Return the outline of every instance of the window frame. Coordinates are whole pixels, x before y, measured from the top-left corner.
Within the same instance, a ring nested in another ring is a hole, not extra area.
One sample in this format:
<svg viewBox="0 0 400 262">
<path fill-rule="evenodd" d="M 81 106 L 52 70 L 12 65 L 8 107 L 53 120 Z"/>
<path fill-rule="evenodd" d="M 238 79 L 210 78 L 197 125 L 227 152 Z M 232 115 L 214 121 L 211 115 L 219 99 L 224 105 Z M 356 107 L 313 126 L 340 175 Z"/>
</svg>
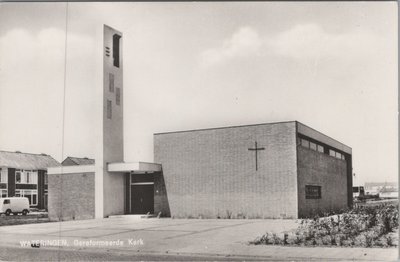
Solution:
<svg viewBox="0 0 400 262">
<path fill-rule="evenodd" d="M 15 184 L 25 184 L 34 185 L 38 185 L 38 171 L 36 170 L 29 170 L 17 169 L 15 172 Z M 17 178 L 18 174 L 20 176 L 19 183 L 17 179 Z"/>
<path fill-rule="evenodd" d="M 23 184 L 22 181 L 22 171 L 20 170 L 16 170 L 15 173 L 15 184 Z M 17 178 L 19 175 L 19 183 L 17 179 Z"/>
<path fill-rule="evenodd" d="M 322 188 L 321 186 L 313 185 L 305 185 L 305 198 L 308 199 L 322 199 Z M 315 193 L 316 191 L 316 195 Z"/>
<path fill-rule="evenodd" d="M 8 196 L 8 189 L 1 189 L 0 192 L 0 198 L 9 197 Z M 5 196 L 3 197 L 3 192 L 5 192 Z"/>
<path fill-rule="evenodd" d="M 329 149 L 329 156 L 334 157 L 336 157 L 336 151 L 332 149 Z"/>
<path fill-rule="evenodd" d="M 301 146 L 302 146 L 306 148 L 310 148 L 310 141 L 305 139 L 301 138 Z"/>
<path fill-rule="evenodd" d="M 0 168 L 0 183 L 3 183 L 8 184 L 8 168 Z M 4 181 L 3 179 L 4 177 Z"/>
<path fill-rule="evenodd" d="M 31 206 L 37 206 L 38 204 L 38 190 L 34 189 L 16 189 L 15 192 L 16 197 L 18 194 L 20 198 L 21 197 L 25 197 L 28 198 L 30 207 Z M 25 196 L 27 195 L 31 196 L 29 197 Z M 29 192 L 31 194 L 26 194 Z M 32 197 L 35 196 L 36 196 L 36 198 Z M 36 201 L 33 201 L 34 200 Z"/>
<path fill-rule="evenodd" d="M 309 144 L 311 150 L 317 151 L 317 144 L 313 142 L 310 141 Z"/>
</svg>

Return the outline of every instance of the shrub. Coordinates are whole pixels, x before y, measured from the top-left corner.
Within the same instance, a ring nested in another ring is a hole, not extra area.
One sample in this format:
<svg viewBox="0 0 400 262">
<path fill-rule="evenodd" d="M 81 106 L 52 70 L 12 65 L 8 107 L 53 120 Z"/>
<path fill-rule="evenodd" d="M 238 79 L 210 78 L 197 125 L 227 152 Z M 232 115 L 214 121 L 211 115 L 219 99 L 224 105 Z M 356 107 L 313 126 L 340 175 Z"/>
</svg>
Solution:
<svg viewBox="0 0 400 262">
<path fill-rule="evenodd" d="M 366 247 L 366 236 L 363 234 L 359 234 L 361 235 L 357 235 L 354 240 L 354 245 L 357 246 L 361 246 Z"/>
<path fill-rule="evenodd" d="M 322 237 L 322 241 L 323 245 L 331 245 L 332 243 L 332 237 L 329 235 L 324 236 Z"/>
<path fill-rule="evenodd" d="M 297 235 L 292 233 L 290 235 L 289 233 L 286 243 L 289 245 L 297 245 L 301 243 L 302 241 L 302 237 L 301 235 Z"/>
<path fill-rule="evenodd" d="M 300 224 L 296 230 L 285 236 L 267 233 L 259 239 L 258 243 L 265 244 L 277 244 L 300 245 L 313 246 L 317 245 L 336 246 L 350 246 L 369 247 L 378 246 L 385 247 L 398 245 L 398 236 L 393 232 L 398 230 L 399 222 L 398 223 L 399 216 L 398 205 L 388 204 L 372 207 L 360 206 L 343 214 L 327 217 L 308 219 L 301 220 Z"/>
<path fill-rule="evenodd" d="M 388 240 L 386 236 L 384 235 L 382 236 L 376 241 L 375 242 L 376 245 L 382 247 L 388 247 Z"/>
</svg>

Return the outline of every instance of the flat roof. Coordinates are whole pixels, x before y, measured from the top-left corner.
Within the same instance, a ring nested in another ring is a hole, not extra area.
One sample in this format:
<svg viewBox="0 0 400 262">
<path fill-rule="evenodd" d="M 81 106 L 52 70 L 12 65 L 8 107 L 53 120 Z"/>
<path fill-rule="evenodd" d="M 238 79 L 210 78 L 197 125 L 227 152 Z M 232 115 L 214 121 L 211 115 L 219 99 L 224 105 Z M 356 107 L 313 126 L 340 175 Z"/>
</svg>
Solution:
<svg viewBox="0 0 400 262">
<path fill-rule="evenodd" d="M 95 165 L 76 165 L 72 166 L 63 166 L 47 168 L 47 173 L 50 174 L 67 174 L 86 173 L 94 173 L 95 171 Z"/>
<path fill-rule="evenodd" d="M 174 134 L 175 133 L 194 132 L 203 131 L 215 130 L 222 129 L 236 128 L 249 127 L 255 126 L 270 125 L 276 124 L 293 123 L 297 122 L 298 121 L 292 120 L 290 121 L 271 122 L 267 123 L 252 124 L 244 125 L 230 126 L 220 127 L 210 128 L 196 129 L 186 130 L 174 131 L 164 132 L 154 133 L 154 135 L 155 135 Z"/>
<path fill-rule="evenodd" d="M 342 143 L 337 140 L 330 137 L 300 122 L 295 120 L 290 121 L 272 122 L 268 123 L 252 124 L 247 125 L 231 126 L 211 128 L 197 129 L 188 130 L 174 131 L 168 132 L 154 133 L 154 135 L 163 135 L 183 133 L 190 132 L 198 132 L 214 130 L 234 128 L 238 128 L 258 126 L 291 123 L 296 123 L 297 127 L 297 132 L 306 136 L 308 136 L 337 149 L 349 154 L 352 154 L 352 148 Z"/>
<path fill-rule="evenodd" d="M 327 144 L 327 145 L 342 151 L 349 154 L 352 154 L 352 148 L 342 143 L 337 140 L 330 137 L 306 125 L 299 122 L 297 122 L 297 132 L 301 134 L 314 139 L 323 143 Z"/>
<path fill-rule="evenodd" d="M 123 172 L 144 173 L 148 173 L 161 172 L 162 168 L 161 164 L 144 162 L 131 162 L 127 163 L 123 162 L 119 162 L 115 163 L 107 163 L 107 172 Z M 65 174 L 88 173 L 94 173 L 96 169 L 96 165 L 76 165 L 72 166 L 63 166 L 48 168 L 47 170 L 48 174 Z"/>
<path fill-rule="evenodd" d="M 161 164 L 144 162 L 130 162 L 128 163 L 122 162 L 118 163 L 109 163 L 107 166 L 107 171 L 110 172 L 124 172 L 145 173 L 149 173 L 160 172 L 162 169 Z"/>
</svg>

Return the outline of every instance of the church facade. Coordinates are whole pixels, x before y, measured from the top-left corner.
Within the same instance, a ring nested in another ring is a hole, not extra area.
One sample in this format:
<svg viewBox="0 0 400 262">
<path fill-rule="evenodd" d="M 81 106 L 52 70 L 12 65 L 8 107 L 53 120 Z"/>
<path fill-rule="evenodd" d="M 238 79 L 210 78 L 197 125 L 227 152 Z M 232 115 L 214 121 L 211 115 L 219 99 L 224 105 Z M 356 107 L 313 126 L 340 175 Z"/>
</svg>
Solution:
<svg viewBox="0 0 400 262">
<path fill-rule="evenodd" d="M 155 162 L 162 164 L 163 187 L 165 196 L 155 205 L 161 212 L 177 217 L 209 217 L 288 218 L 309 217 L 321 213 L 346 209 L 352 205 L 352 153 L 351 148 L 297 121 L 275 123 L 164 133 L 154 134 L 154 146 Z"/>
<path fill-rule="evenodd" d="M 101 44 L 97 47 L 100 57 L 94 72 L 98 79 L 92 84 L 97 98 L 94 136 L 96 140 L 95 161 L 77 161 L 72 158 L 66 160 L 64 166 L 48 168 L 48 210 L 50 220 L 64 220 L 102 218 L 114 215 L 133 214 L 153 214 L 169 217 L 240 218 L 293 218 L 311 216 L 321 212 L 336 211 L 350 207 L 352 203 L 352 163 L 351 148 L 296 121 L 255 125 L 154 134 L 154 163 L 136 162 L 124 162 L 123 121 L 123 59 L 122 51 L 123 37 L 122 33 L 106 25 L 96 31 Z"/>
</svg>

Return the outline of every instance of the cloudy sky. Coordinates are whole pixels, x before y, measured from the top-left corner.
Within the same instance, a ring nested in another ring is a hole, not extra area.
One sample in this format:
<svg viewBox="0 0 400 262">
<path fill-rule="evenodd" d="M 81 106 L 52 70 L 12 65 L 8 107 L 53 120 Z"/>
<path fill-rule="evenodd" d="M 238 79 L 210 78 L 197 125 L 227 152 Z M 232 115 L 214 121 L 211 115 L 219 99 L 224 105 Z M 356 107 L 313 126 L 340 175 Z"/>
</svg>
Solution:
<svg viewBox="0 0 400 262">
<path fill-rule="evenodd" d="M 60 161 L 66 156 L 94 157 L 93 120 L 93 70 L 94 57 L 102 53 L 96 47 L 95 29 L 105 23 L 124 33 L 124 103 L 125 161 L 153 161 L 153 133 L 158 132 L 295 120 L 302 122 L 352 147 L 356 182 L 379 181 L 397 181 L 398 168 L 397 103 L 397 7 L 395 2 L 313 2 L 196 3 L 68 3 L 47 3 L 0 3 L 0 149 L 5 150 L 50 154 Z M 64 76 L 66 81 L 65 99 L 66 111 L 63 120 Z"/>
</svg>

